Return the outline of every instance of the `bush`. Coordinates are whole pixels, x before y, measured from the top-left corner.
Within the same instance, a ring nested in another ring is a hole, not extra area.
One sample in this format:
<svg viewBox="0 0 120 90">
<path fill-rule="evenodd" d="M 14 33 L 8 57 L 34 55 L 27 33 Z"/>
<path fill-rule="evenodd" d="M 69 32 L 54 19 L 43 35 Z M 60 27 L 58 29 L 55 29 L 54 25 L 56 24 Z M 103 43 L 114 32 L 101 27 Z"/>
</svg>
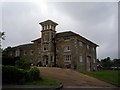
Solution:
<svg viewBox="0 0 120 90">
<path fill-rule="evenodd" d="M 31 64 L 29 60 L 26 58 L 19 58 L 21 59 L 15 62 L 17 63 L 15 63 L 17 68 L 26 69 L 30 69 L 30 64 Z"/>
<path fill-rule="evenodd" d="M 28 71 L 26 71 L 26 75 L 25 73 L 26 79 L 28 81 L 32 81 L 41 79 L 40 76 L 40 72 L 38 68 L 37 67 L 33 67 Z"/>
<path fill-rule="evenodd" d="M 25 72 L 21 69 L 19 69 L 13 66 L 2 66 L 2 80 L 3 84 L 22 84 L 25 80 L 24 76 Z"/>
<path fill-rule="evenodd" d="M 20 60 L 20 57 L 13 57 L 3 56 L 2 59 L 2 65 L 8 65 L 15 66 L 15 62 L 18 60 Z"/>
</svg>

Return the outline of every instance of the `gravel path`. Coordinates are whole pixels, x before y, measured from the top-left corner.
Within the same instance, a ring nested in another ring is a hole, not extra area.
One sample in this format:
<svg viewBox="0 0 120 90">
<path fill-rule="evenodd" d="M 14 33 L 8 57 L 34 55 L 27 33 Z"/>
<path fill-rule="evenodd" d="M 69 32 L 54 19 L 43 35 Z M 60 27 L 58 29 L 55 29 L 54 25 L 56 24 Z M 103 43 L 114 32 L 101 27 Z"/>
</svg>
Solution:
<svg viewBox="0 0 120 90">
<path fill-rule="evenodd" d="M 60 80 L 63 84 L 65 86 L 74 86 L 89 87 L 116 87 L 112 85 L 97 79 L 87 75 L 80 73 L 70 69 L 55 68 L 45 67 L 40 67 L 40 71 L 42 75 L 49 76 L 56 79 Z"/>
</svg>

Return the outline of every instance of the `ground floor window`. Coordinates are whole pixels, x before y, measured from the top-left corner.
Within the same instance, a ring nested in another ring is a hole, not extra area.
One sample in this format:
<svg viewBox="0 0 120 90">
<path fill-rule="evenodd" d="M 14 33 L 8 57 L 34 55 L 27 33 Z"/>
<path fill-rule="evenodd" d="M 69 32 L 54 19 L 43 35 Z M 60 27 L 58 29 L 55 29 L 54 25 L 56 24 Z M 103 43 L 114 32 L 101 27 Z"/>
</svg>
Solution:
<svg viewBox="0 0 120 90">
<path fill-rule="evenodd" d="M 80 62 L 83 62 L 83 56 L 81 54 L 79 57 Z"/>
<path fill-rule="evenodd" d="M 70 62 L 71 60 L 71 55 L 64 55 L 64 61 L 66 62 Z"/>
</svg>

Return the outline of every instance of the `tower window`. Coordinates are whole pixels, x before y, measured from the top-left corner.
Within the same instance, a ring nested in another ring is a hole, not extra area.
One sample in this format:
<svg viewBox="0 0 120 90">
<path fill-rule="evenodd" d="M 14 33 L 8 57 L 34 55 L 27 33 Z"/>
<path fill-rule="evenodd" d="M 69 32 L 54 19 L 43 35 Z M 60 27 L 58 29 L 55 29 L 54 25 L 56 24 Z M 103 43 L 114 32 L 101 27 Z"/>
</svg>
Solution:
<svg viewBox="0 0 120 90">
<path fill-rule="evenodd" d="M 71 51 L 70 46 L 65 46 L 64 48 L 64 52 Z"/>
<path fill-rule="evenodd" d="M 46 51 L 48 50 L 48 45 L 44 45 L 44 49 L 43 47 L 44 51 Z"/>
<path fill-rule="evenodd" d="M 30 55 L 33 55 L 34 51 L 32 50 L 30 50 Z"/>
</svg>

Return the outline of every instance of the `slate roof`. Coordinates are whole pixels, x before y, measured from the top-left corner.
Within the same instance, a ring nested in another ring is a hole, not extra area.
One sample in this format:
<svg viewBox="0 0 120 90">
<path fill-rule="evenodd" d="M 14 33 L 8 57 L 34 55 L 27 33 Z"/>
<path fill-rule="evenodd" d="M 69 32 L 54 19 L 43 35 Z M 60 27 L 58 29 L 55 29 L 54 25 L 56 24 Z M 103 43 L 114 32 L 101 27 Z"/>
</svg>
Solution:
<svg viewBox="0 0 120 90">
<path fill-rule="evenodd" d="M 41 43 L 41 38 L 37 38 L 39 39 L 36 39 L 30 42 L 36 42 Z"/>
<path fill-rule="evenodd" d="M 56 38 L 65 37 L 75 36 L 79 36 L 79 34 L 77 34 L 71 31 L 67 31 L 65 32 L 57 33 L 56 36 Z"/>
<path fill-rule="evenodd" d="M 56 34 L 55 38 L 59 38 L 66 37 L 76 36 L 80 37 L 93 44 L 97 46 L 98 46 L 98 45 L 89 40 L 78 34 L 71 31 L 68 31 L 64 32 L 56 33 Z M 38 38 L 38 39 L 31 41 L 33 42 L 37 42 L 41 43 L 41 38 Z"/>
<path fill-rule="evenodd" d="M 59 25 L 57 23 L 52 21 L 53 20 L 47 20 L 38 24 L 45 25 L 47 25 L 51 23 L 56 24 L 54 25 Z"/>
</svg>

